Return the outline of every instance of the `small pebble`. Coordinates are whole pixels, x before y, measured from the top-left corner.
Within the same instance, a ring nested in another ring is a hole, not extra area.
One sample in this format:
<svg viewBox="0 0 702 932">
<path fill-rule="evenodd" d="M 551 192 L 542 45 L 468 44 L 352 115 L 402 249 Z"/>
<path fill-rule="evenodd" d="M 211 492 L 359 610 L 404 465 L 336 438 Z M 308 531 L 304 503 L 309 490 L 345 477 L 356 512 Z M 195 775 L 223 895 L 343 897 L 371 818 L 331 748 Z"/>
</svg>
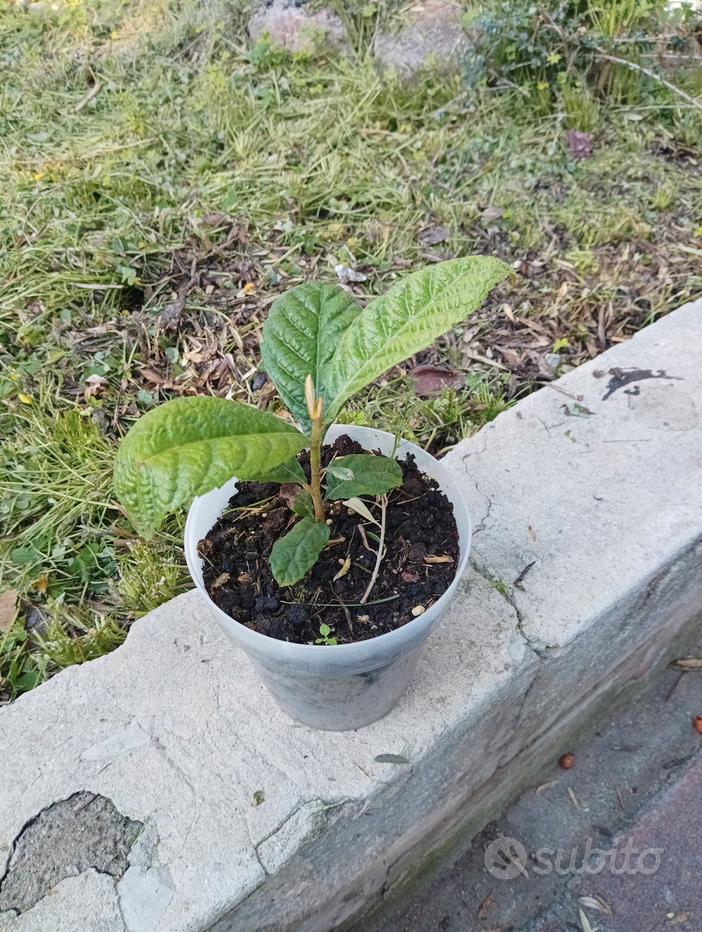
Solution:
<svg viewBox="0 0 702 932">
<path fill-rule="evenodd" d="M 570 753 L 565 753 L 559 760 L 559 766 L 563 769 L 569 770 L 573 767 L 574 763 L 574 756 Z"/>
<path fill-rule="evenodd" d="M 411 611 L 412 616 L 417 617 L 421 615 L 426 611 L 425 606 L 421 605 L 416 605 Z"/>
</svg>

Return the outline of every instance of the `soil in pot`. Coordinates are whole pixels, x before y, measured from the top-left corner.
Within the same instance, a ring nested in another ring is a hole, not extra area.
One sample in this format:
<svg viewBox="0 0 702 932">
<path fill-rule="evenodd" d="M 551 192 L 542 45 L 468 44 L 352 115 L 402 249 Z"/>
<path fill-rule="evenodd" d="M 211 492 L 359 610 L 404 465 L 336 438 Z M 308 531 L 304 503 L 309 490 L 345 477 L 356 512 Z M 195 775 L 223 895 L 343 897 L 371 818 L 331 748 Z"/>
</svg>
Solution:
<svg viewBox="0 0 702 932">
<path fill-rule="evenodd" d="M 379 529 L 339 501 L 327 504 L 331 540 L 308 576 L 290 588 L 280 588 L 271 574 L 268 558 L 274 542 L 291 528 L 295 518 L 281 495 L 281 485 L 242 481 L 225 512 L 197 548 L 203 560 L 203 580 L 212 600 L 235 620 L 264 635 L 295 643 L 310 644 L 320 637 L 320 625 L 327 624 L 338 644 L 364 640 L 392 631 L 419 616 L 441 597 L 454 579 L 459 557 L 459 537 L 452 505 L 433 479 L 421 473 L 411 455 L 400 462 L 404 483 L 389 493 L 386 520 L 385 556 L 366 604 L 359 604 L 369 583 L 376 561 Z M 322 461 L 326 466 L 335 455 L 368 452 L 345 435 L 323 448 Z M 298 457 L 308 476 L 308 453 Z M 375 516 L 381 510 L 372 506 Z"/>
</svg>

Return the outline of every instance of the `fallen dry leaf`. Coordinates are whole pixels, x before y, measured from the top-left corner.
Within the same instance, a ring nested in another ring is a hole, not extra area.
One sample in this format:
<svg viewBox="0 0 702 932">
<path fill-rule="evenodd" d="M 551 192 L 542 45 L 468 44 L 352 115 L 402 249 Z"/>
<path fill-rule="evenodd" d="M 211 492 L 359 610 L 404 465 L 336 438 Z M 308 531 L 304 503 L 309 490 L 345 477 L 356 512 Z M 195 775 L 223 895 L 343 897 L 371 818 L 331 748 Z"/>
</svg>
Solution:
<svg viewBox="0 0 702 932">
<path fill-rule="evenodd" d="M 360 498 L 354 497 L 343 501 L 343 504 L 348 508 L 355 512 L 374 524 L 378 525 L 378 521 L 373 516 L 367 507 Z"/>
<path fill-rule="evenodd" d="M 85 381 L 86 387 L 84 393 L 84 397 L 86 401 L 92 397 L 98 395 L 103 388 L 109 384 L 108 379 L 100 375 L 94 374 L 86 378 Z"/>
<path fill-rule="evenodd" d="M 419 232 L 418 237 L 421 242 L 425 245 L 437 245 L 449 239 L 450 235 L 449 229 L 443 225 L 435 225 L 426 227 Z"/>
<path fill-rule="evenodd" d="M 341 563 L 341 567 L 338 571 L 333 578 L 334 582 L 340 579 L 346 575 L 349 571 L 351 566 L 351 559 L 348 555 L 345 560 L 339 562 Z"/>
<path fill-rule="evenodd" d="M 14 622 L 16 611 L 16 606 L 18 591 L 11 588 L 0 595 L 0 631 L 8 631 Z"/>
<path fill-rule="evenodd" d="M 445 388 L 461 389 L 465 381 L 463 373 L 451 368 L 428 365 L 420 365 L 412 369 L 408 374 L 415 384 L 415 389 L 420 398 L 438 394 Z"/>
<path fill-rule="evenodd" d="M 702 657 L 685 657 L 674 661 L 672 666 L 685 671 L 693 671 L 698 670 L 702 671 Z"/>
<path fill-rule="evenodd" d="M 590 133 L 574 130 L 567 132 L 567 140 L 569 152 L 572 157 L 577 160 L 588 159 L 592 157 L 593 151 L 593 138 Z"/>
<path fill-rule="evenodd" d="M 478 918 L 482 920 L 485 919 L 494 900 L 493 894 L 491 891 L 482 901 L 479 906 L 478 911 Z"/>
<path fill-rule="evenodd" d="M 592 896 L 583 896 L 579 898 L 579 902 L 582 906 L 602 912 L 609 916 L 613 915 L 609 905 L 603 898 L 597 895 Z"/>
<path fill-rule="evenodd" d="M 344 265 L 339 264 L 335 266 L 335 271 L 340 283 L 344 284 L 365 282 L 368 276 L 364 274 Z"/>
<path fill-rule="evenodd" d="M 423 562 L 426 564 L 434 565 L 435 564 L 451 564 L 454 562 L 453 558 L 448 555 L 425 555 Z"/>
</svg>

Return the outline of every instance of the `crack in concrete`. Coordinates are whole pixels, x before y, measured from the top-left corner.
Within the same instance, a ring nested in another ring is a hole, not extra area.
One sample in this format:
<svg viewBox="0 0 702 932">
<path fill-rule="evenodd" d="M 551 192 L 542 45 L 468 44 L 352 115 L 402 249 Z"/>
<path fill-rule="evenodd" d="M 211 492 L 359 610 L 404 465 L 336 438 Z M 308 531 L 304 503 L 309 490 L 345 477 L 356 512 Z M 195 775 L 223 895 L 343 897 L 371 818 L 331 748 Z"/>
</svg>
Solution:
<svg viewBox="0 0 702 932">
<path fill-rule="evenodd" d="M 144 824 L 122 815 L 107 797 L 81 790 L 65 799 L 51 803 L 26 822 L 13 841 L 5 870 L 0 880 L 0 911 L 13 911 L 17 916 L 29 910 L 62 880 L 92 870 L 119 881 L 128 868 L 128 855 Z"/>
<path fill-rule="evenodd" d="M 483 454 L 486 452 L 488 443 L 488 427 L 491 425 L 486 425 L 481 432 L 485 432 L 483 435 L 483 444 L 481 449 L 462 454 L 461 460 L 464 465 L 466 460 L 474 456 Z"/>
<path fill-rule="evenodd" d="M 487 501 L 487 509 L 479 523 L 473 530 L 473 535 L 477 534 L 486 529 L 486 523 L 492 513 L 493 503 L 491 497 L 480 489 L 477 479 L 472 479 L 473 483 L 477 493 Z"/>
<path fill-rule="evenodd" d="M 514 611 L 516 618 L 515 630 L 525 643 L 528 649 L 540 659 L 544 659 L 553 648 L 551 645 L 546 645 L 529 637 L 525 630 L 523 617 L 514 597 L 514 587 L 508 587 L 506 583 L 477 561 L 474 556 L 470 556 L 469 563 L 472 569 L 494 588 Z"/>
</svg>

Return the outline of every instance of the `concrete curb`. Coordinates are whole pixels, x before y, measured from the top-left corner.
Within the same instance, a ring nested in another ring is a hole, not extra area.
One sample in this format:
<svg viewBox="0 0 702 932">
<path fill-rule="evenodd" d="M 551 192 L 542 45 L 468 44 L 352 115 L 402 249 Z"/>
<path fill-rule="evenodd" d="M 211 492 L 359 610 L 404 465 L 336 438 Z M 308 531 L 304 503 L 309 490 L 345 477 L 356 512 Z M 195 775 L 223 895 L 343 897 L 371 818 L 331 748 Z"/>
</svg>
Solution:
<svg viewBox="0 0 702 932">
<path fill-rule="evenodd" d="M 531 774 L 558 740 L 624 684 L 642 676 L 666 656 L 667 645 L 702 612 L 702 485 L 697 481 L 702 465 L 702 300 L 681 309 L 515 406 L 450 454 L 476 521 L 475 562 L 446 621 L 429 641 L 413 686 L 398 708 L 383 720 L 355 733 L 321 733 L 293 724 L 278 712 L 241 653 L 220 635 L 196 592 L 174 599 L 134 625 L 124 646 L 105 658 L 70 669 L 0 712 L 0 915 L 2 932 L 48 929 L 127 932 L 205 930 L 327 930 L 350 920 L 377 901 L 430 851 L 459 832 L 476 832 Z M 130 830 L 142 823 L 123 868 L 83 865 L 76 877 L 75 851 L 62 863 L 55 833 L 80 817 L 75 794 L 94 793 L 97 804 Z M 6 894 L 21 853 L 23 869 L 46 878 L 52 893 L 16 916 Z M 41 813 L 47 832 L 24 833 Z"/>
</svg>

